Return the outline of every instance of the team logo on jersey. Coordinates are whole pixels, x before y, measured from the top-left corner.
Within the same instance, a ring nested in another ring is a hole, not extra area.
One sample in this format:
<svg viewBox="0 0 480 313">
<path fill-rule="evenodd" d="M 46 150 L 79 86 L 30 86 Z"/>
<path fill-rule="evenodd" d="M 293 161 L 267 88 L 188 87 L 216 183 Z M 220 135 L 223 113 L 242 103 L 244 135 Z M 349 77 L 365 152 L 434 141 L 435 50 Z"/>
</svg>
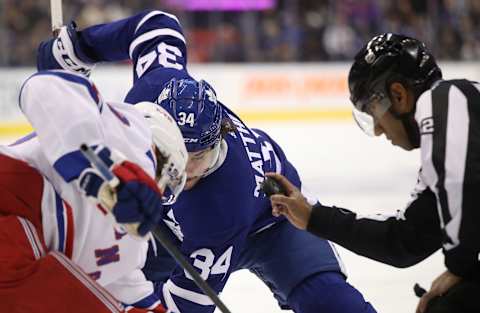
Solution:
<svg viewBox="0 0 480 313">
<path fill-rule="evenodd" d="M 432 134 L 434 131 L 434 122 L 433 117 L 429 117 L 421 120 L 420 125 L 420 134 L 423 135 L 428 134 Z"/>
<path fill-rule="evenodd" d="M 177 238 L 181 241 L 183 241 L 184 235 L 181 229 L 181 227 L 180 225 L 175 218 L 174 214 L 172 209 L 170 209 L 167 214 L 167 217 L 169 218 L 164 218 L 163 220 Z"/>
</svg>

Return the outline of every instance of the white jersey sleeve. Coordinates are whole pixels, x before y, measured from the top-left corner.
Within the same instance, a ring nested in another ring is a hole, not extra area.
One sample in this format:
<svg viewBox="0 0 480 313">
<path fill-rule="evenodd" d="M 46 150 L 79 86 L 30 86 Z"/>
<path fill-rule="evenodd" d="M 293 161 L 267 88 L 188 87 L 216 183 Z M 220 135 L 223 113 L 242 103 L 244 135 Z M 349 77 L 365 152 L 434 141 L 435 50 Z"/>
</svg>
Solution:
<svg viewBox="0 0 480 313">
<path fill-rule="evenodd" d="M 93 84 L 87 79 L 79 75 L 60 71 L 47 71 L 34 74 L 24 84 L 20 93 L 20 107 L 24 114 L 35 130 L 45 155 L 50 164 L 56 167 L 57 163 L 66 155 L 79 149 L 81 143 L 92 145 L 103 144 L 105 140 L 100 115 L 100 111 L 104 105 Z M 76 177 L 63 177 L 68 181 Z"/>
<path fill-rule="evenodd" d="M 152 141 L 151 131 L 141 115 L 134 107 L 120 103 L 108 103 L 103 101 L 92 82 L 83 76 L 62 71 L 45 71 L 33 75 L 24 83 L 20 95 L 20 107 L 36 132 L 42 150 L 48 162 L 62 177 L 67 183 L 78 177 L 82 170 L 89 165 L 79 150 L 80 145 L 86 142 L 89 146 L 103 145 L 121 152 L 131 161 L 139 165 L 153 177 L 155 160 L 151 151 Z"/>
</svg>

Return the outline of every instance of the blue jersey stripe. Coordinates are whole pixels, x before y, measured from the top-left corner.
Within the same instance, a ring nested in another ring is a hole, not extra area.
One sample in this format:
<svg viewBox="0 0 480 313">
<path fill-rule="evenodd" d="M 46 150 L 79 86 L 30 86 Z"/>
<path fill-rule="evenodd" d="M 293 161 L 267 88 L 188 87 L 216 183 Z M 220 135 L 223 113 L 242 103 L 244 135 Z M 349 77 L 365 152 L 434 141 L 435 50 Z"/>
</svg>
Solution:
<svg viewBox="0 0 480 313">
<path fill-rule="evenodd" d="M 83 155 L 80 150 L 75 150 L 60 157 L 53 165 L 54 169 L 59 173 L 66 182 L 69 182 L 76 178 L 80 175 L 82 171 L 88 167 L 90 167 L 90 163 Z"/>
<path fill-rule="evenodd" d="M 21 138 L 20 138 L 13 143 L 8 146 L 13 146 L 18 145 L 25 142 L 30 140 L 31 139 L 36 137 L 37 136 L 36 132 L 32 132 L 28 134 Z"/>
<path fill-rule="evenodd" d="M 154 170 L 156 170 L 157 164 L 156 165 L 156 160 L 153 155 L 152 150 L 150 150 L 146 152 L 147 157 L 152 161 L 153 166 Z"/>
<path fill-rule="evenodd" d="M 136 308 L 150 309 L 151 307 L 157 303 L 158 303 L 159 305 L 160 301 L 157 295 L 153 293 L 152 294 L 133 304 L 127 304 Z"/>
<path fill-rule="evenodd" d="M 64 209 L 62 200 L 56 191 L 55 194 L 56 212 L 57 220 L 58 236 L 59 240 L 58 251 L 63 252 L 65 252 L 65 228 Z"/>
</svg>

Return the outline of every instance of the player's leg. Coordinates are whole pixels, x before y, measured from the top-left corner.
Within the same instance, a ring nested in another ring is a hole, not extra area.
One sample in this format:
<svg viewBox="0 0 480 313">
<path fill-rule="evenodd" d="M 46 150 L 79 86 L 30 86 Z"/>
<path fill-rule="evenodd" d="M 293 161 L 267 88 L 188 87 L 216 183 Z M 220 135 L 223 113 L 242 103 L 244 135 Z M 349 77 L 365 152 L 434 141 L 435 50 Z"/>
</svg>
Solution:
<svg viewBox="0 0 480 313">
<path fill-rule="evenodd" d="M 338 313 L 372 313 L 376 312 L 370 304 L 366 302 L 361 293 L 351 285 L 347 283 L 344 276 L 337 272 L 322 272 L 313 275 L 295 287 L 289 296 L 287 302 L 294 312 L 309 313 L 321 312 Z"/>
<path fill-rule="evenodd" d="M 65 256 L 58 252 L 47 252 L 40 235 L 30 221 L 20 217 L 10 215 L 8 216 L 0 216 L 0 312 L 106 312 L 122 312 L 122 309 L 117 301 L 82 271 Z"/>
<path fill-rule="evenodd" d="M 117 301 L 61 253 L 47 251 L 42 232 L 42 221 L 41 210 L 44 186 L 49 183 L 34 169 L 23 162 L 0 154 L 0 308 L 0 312 L 70 312 L 74 313 L 87 312 L 123 312 Z"/>
<path fill-rule="evenodd" d="M 340 261 L 329 242 L 297 229 L 290 224 L 284 221 L 254 236 L 250 237 L 240 259 L 240 268 L 248 268 L 260 278 L 272 291 L 282 308 L 287 309 L 291 308 L 297 313 L 323 312 L 342 313 L 370 313 L 376 311 L 363 298 L 360 292 L 347 283 L 342 272 Z"/>
</svg>

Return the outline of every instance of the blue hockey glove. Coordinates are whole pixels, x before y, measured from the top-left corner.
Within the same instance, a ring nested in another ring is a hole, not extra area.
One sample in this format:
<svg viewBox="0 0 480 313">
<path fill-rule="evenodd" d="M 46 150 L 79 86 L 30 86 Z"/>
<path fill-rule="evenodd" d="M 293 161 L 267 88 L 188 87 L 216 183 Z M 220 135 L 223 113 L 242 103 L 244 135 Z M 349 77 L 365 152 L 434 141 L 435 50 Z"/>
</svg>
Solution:
<svg viewBox="0 0 480 313">
<path fill-rule="evenodd" d="M 90 167 L 85 169 L 79 177 L 79 186 L 84 191 L 87 196 L 94 197 L 98 202 L 112 213 L 118 223 L 124 225 L 126 229 L 130 234 L 143 237 L 159 222 L 163 212 L 162 193 L 154 179 L 149 176 L 143 169 L 134 163 L 124 160 L 115 163 L 112 159 L 118 160 L 118 157 L 112 158 L 108 148 L 103 147 L 102 149 L 97 148 L 97 154 L 112 171 L 115 176 L 119 179 L 120 183 L 115 189 L 112 189 L 96 170 Z"/>
<path fill-rule="evenodd" d="M 57 38 L 47 40 L 40 43 L 37 52 L 37 69 L 40 70 L 63 69 L 89 76 L 94 66 L 94 60 L 90 59 L 81 49 L 75 23 L 72 22 L 68 25 L 60 28 Z"/>
</svg>

